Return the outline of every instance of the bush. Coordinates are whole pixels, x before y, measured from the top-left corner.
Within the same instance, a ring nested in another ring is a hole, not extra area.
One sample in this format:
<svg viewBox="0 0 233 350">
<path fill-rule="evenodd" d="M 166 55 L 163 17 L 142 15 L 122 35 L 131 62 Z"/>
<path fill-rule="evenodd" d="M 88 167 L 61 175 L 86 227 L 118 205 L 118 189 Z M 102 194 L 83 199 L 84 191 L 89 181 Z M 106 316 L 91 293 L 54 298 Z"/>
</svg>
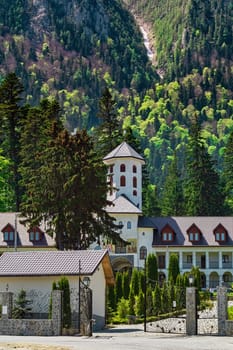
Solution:
<svg viewBox="0 0 233 350">
<path fill-rule="evenodd" d="M 33 302 L 30 300 L 26 299 L 26 291 L 22 289 L 19 293 L 15 302 L 15 306 L 13 309 L 12 313 L 12 317 L 16 319 L 22 319 L 26 317 L 26 315 L 30 313 L 31 309 L 32 308 L 28 306 Z"/>
<path fill-rule="evenodd" d="M 128 300 L 127 300 L 122 297 L 118 303 L 117 307 L 117 311 L 119 318 L 126 318 L 129 314 L 129 305 Z"/>
</svg>

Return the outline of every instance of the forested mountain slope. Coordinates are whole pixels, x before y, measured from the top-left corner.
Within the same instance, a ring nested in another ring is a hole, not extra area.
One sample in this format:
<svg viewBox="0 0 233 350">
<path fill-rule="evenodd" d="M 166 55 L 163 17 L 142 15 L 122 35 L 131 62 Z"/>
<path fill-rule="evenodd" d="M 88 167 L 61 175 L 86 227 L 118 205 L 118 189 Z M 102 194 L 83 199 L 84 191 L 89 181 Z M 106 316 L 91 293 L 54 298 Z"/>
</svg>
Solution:
<svg viewBox="0 0 233 350">
<path fill-rule="evenodd" d="M 200 133 L 207 151 L 221 177 L 224 153 L 233 126 L 233 2 L 228 0 L 81 0 L 2 0 L 0 11 L 0 68 L 1 80 L 9 71 L 15 71 L 24 85 L 26 102 L 36 106 L 43 97 L 55 96 L 61 105 L 65 124 L 71 132 L 75 128 L 85 128 L 89 130 L 97 123 L 98 103 L 103 89 L 106 85 L 110 90 L 117 104 L 118 120 L 122 129 L 132 128 L 133 134 L 139 141 L 146 160 L 149 183 L 157 187 L 157 197 L 162 201 L 167 176 L 172 160 L 176 159 L 180 178 L 183 179 L 188 175 L 185 167 L 187 146 L 190 141 L 190 131 L 193 121 L 198 119 L 201 128 Z M 152 45 L 155 49 L 157 66 L 153 66 L 147 56 L 142 35 L 137 24 L 137 20 L 151 30 L 150 37 L 153 41 Z M 160 77 L 155 72 L 160 71 Z"/>
<path fill-rule="evenodd" d="M 91 0 L 2 0 L 0 10 L 0 71 L 2 76 L 6 73 L 13 71 L 21 78 L 25 88 L 28 102 L 34 104 L 38 102 L 41 97 L 56 96 L 64 109 L 64 114 L 70 131 L 75 127 L 91 127 L 96 121 L 97 102 L 106 83 L 115 87 L 119 92 L 124 88 L 134 87 L 138 92 L 150 86 L 155 75 L 149 65 L 141 34 L 130 13 L 124 9 L 118 1 Z M 147 67 L 147 72 L 145 75 L 145 67 Z"/>
</svg>

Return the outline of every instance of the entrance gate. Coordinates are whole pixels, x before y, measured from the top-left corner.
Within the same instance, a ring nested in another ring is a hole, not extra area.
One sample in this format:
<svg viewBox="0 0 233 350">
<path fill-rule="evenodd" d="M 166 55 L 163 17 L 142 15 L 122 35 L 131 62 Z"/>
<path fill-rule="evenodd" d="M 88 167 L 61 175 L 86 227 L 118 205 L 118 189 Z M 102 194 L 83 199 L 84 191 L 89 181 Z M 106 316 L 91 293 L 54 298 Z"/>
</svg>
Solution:
<svg viewBox="0 0 233 350">
<path fill-rule="evenodd" d="M 192 287 L 186 289 L 186 312 L 179 314 L 175 317 L 172 317 L 157 321 L 153 322 L 148 322 L 146 328 L 148 332 L 167 333 L 185 334 L 192 335 L 200 334 L 205 335 L 214 335 L 218 334 L 218 315 L 217 302 L 213 300 L 213 307 L 197 312 L 197 301 L 196 288 Z"/>
</svg>

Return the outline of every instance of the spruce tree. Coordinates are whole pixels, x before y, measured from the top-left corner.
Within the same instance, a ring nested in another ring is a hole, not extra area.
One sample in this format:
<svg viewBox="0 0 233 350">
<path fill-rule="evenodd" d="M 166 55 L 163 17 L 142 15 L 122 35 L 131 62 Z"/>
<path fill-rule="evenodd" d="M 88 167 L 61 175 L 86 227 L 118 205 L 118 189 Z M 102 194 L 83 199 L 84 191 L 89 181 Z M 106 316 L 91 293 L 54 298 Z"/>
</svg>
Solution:
<svg viewBox="0 0 233 350">
<path fill-rule="evenodd" d="M 224 214 L 224 196 L 221 190 L 219 177 L 217 172 L 215 171 L 213 162 L 206 149 L 201 133 L 201 129 L 197 118 L 197 116 L 191 126 L 190 139 L 188 145 L 188 149 L 186 167 L 186 175 L 184 192 L 185 204 L 185 214 L 192 216 L 214 216 Z"/>
<path fill-rule="evenodd" d="M 51 104 L 46 101 L 41 107 L 42 112 L 37 111 L 34 118 L 28 113 L 21 138 L 21 151 L 23 161 L 21 165 L 22 183 L 25 189 L 25 194 L 21 209 L 23 215 L 27 217 L 30 224 L 38 224 L 43 220 L 47 220 L 48 228 L 56 231 L 56 244 L 59 249 L 86 249 L 92 243 L 98 240 L 100 236 L 106 236 L 114 242 L 122 241 L 117 231 L 119 227 L 114 224 L 114 219 L 110 217 L 104 208 L 109 204 L 106 198 L 108 187 L 106 180 L 106 169 L 101 159 L 96 155 L 92 141 L 86 131 L 79 131 L 71 135 L 62 126 L 58 114 L 58 107 L 56 103 Z M 36 141 L 36 133 L 37 125 L 40 136 L 40 142 Z M 30 141 L 30 133 L 32 136 Z"/>
<path fill-rule="evenodd" d="M 19 142 L 20 134 L 20 122 L 22 118 L 23 114 L 23 109 L 21 105 L 23 86 L 18 78 L 15 73 L 9 73 L 1 84 L 0 87 L 0 119 L 2 130 L 0 137 L 2 141 L 2 146 L 4 150 L 4 155 L 8 157 L 11 161 L 10 166 L 10 174 L 12 174 L 11 184 L 14 191 L 14 196 L 15 206 L 14 210 L 19 211 L 20 202 L 21 202 L 22 191 L 19 184 L 20 180 L 19 168 L 20 160 L 20 146 Z"/>
<path fill-rule="evenodd" d="M 225 150 L 224 154 L 223 169 L 223 176 L 225 188 L 226 198 L 226 202 L 231 211 L 231 215 L 233 212 L 233 175 L 232 177 L 233 171 L 233 130 L 230 134 Z"/>
<path fill-rule="evenodd" d="M 101 97 L 99 101 L 99 109 L 97 115 L 99 119 L 99 124 L 94 131 L 95 148 L 100 157 L 102 158 L 115 148 L 122 140 L 122 135 L 120 123 L 118 118 L 116 106 L 116 102 L 113 97 L 109 89 L 106 87 L 103 92 Z"/>
<path fill-rule="evenodd" d="M 175 153 L 174 157 L 169 167 L 167 176 L 165 182 L 162 196 L 161 201 L 161 215 L 164 216 L 178 216 L 183 215 L 183 193 L 182 186 L 181 175 L 178 169 L 177 162 L 177 158 Z"/>
</svg>

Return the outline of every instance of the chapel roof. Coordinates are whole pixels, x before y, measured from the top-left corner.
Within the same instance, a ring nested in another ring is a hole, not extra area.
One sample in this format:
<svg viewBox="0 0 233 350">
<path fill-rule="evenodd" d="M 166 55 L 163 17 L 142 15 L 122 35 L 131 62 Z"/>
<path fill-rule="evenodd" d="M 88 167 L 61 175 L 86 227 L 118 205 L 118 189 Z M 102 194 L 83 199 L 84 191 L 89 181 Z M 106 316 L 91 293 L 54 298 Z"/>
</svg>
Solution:
<svg viewBox="0 0 233 350">
<path fill-rule="evenodd" d="M 104 161 L 107 160 L 114 158 L 135 158 L 141 160 L 144 164 L 144 160 L 143 157 L 132 148 L 128 143 L 124 142 L 123 142 L 113 150 L 107 155 L 103 158 Z"/>
<path fill-rule="evenodd" d="M 106 209 L 108 213 L 113 213 L 132 214 L 142 214 L 142 211 L 136 206 L 124 195 L 121 195 L 114 200 L 112 202 L 113 205 L 107 207 Z"/>
</svg>

